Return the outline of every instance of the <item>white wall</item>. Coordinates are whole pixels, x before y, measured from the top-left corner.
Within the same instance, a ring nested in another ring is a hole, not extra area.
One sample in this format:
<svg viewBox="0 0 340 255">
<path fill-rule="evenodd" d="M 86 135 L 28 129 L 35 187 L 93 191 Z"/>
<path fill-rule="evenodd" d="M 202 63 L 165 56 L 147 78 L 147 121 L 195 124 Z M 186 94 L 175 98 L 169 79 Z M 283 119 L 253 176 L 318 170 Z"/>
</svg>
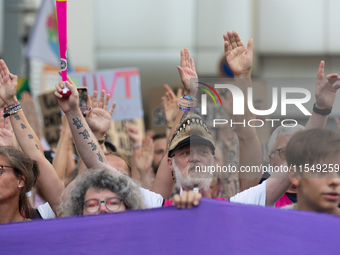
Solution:
<svg viewBox="0 0 340 255">
<path fill-rule="evenodd" d="M 198 0 L 197 13 L 197 20 L 196 27 L 197 31 L 196 50 L 197 71 L 200 75 L 213 76 L 218 76 L 218 64 L 224 55 L 224 41 L 222 35 L 229 30 L 236 30 L 246 45 L 249 39 L 253 37 L 252 24 L 253 15 L 252 6 L 252 0 L 240 0 L 236 1 L 224 0 L 212 0 L 208 1 L 204 0 Z M 235 10 L 243 10 L 239 12 Z"/>
<path fill-rule="evenodd" d="M 287 54 L 285 53 L 298 54 L 310 54 L 319 53 L 321 54 L 325 52 L 328 39 L 327 36 L 327 32 L 325 28 L 326 24 L 326 4 L 329 0 L 287 0 L 283 1 L 277 0 L 258 0 L 257 11 L 258 19 L 259 43 L 259 51 L 264 54 L 272 53 Z"/>
<path fill-rule="evenodd" d="M 81 66 L 89 68 L 91 70 L 93 70 L 95 66 L 94 55 L 94 44 L 95 40 L 94 29 L 95 31 L 94 22 L 94 0 L 72 0 L 68 2 L 68 48 L 72 63 L 75 66 Z"/>
<path fill-rule="evenodd" d="M 191 55 L 195 60 L 196 69 L 200 76 L 216 76 L 218 72 L 218 63 L 224 54 L 222 34 L 230 30 L 237 30 L 246 42 L 252 37 L 252 0 L 242 0 L 238 1 L 228 0 L 213 0 L 209 1 L 201 0 L 174 0 L 170 1 L 162 0 L 145 0 L 141 1 L 129 0 L 124 1 L 112 0 L 102 0 L 97 2 L 94 11 L 96 44 L 95 48 L 96 68 L 101 69 L 127 67 L 138 67 L 140 71 L 144 106 L 147 107 L 148 100 L 147 93 L 149 87 L 161 86 L 165 83 L 172 85 L 180 85 L 180 79 L 176 67 L 180 62 L 180 50 L 187 46 Z M 242 13 L 238 13 L 233 10 L 242 10 Z"/>
</svg>

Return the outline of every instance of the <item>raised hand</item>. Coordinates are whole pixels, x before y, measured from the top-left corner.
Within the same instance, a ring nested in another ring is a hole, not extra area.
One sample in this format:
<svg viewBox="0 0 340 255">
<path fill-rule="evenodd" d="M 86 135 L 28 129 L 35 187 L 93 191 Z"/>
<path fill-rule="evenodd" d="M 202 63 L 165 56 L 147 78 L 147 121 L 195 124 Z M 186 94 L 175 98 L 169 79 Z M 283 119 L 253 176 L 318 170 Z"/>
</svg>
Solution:
<svg viewBox="0 0 340 255">
<path fill-rule="evenodd" d="M 176 96 L 171 88 L 166 84 L 165 83 L 164 87 L 166 91 L 165 96 L 162 97 L 162 106 L 164 110 L 165 114 L 167 125 L 169 125 L 173 124 L 175 120 L 179 110 L 179 100 L 182 94 L 182 89 L 178 89 L 177 94 L 177 96 Z"/>
<path fill-rule="evenodd" d="M 135 150 L 134 153 L 134 162 L 136 167 L 139 171 L 141 175 L 142 179 L 143 179 L 143 175 L 150 173 L 153 173 L 152 164 L 154 149 L 154 144 L 152 139 L 153 133 L 148 133 L 144 139 L 143 138 L 142 146 L 139 150 Z"/>
<path fill-rule="evenodd" d="M 140 143 L 142 142 L 143 138 L 142 134 L 138 128 L 138 127 L 130 125 L 126 125 L 126 127 L 125 128 L 128 135 L 133 144 Z"/>
<path fill-rule="evenodd" d="M 89 109 L 86 113 L 86 120 L 90 128 L 96 137 L 98 138 L 97 135 L 102 135 L 102 136 L 106 133 L 110 126 L 111 120 L 111 118 L 116 106 L 116 102 L 115 101 L 109 109 L 108 108 L 110 98 L 110 94 L 107 94 L 105 99 L 105 92 L 106 91 L 102 90 L 99 99 L 99 101 L 97 101 L 97 91 L 94 91 L 93 96 L 91 101 L 90 97 L 88 100 L 89 104 Z"/>
<path fill-rule="evenodd" d="M 10 146 L 12 145 L 13 129 L 10 127 L 9 122 L 9 118 L 4 119 L 3 116 L 3 111 L 1 111 L 0 114 L 0 146 Z"/>
<path fill-rule="evenodd" d="M 26 91 L 25 91 L 21 93 L 20 96 L 20 100 L 22 101 L 30 99 L 32 99 L 32 97 L 30 93 Z"/>
<path fill-rule="evenodd" d="M 317 80 L 315 90 L 316 103 L 316 107 L 320 109 L 329 109 L 332 107 L 336 97 L 336 93 L 339 88 L 340 88 L 340 84 L 335 84 L 336 82 L 340 80 L 340 79 L 339 75 L 335 73 L 327 75 L 325 79 L 324 78 L 324 68 L 325 64 L 324 61 L 321 61 L 319 67 L 317 75 Z"/>
<path fill-rule="evenodd" d="M 196 78 L 198 77 L 195 69 L 195 66 L 193 58 L 190 58 L 189 52 L 187 48 L 184 48 L 186 49 L 180 51 L 181 57 L 181 66 L 177 66 L 181 79 L 182 83 L 184 87 L 184 93 L 188 95 L 191 93 L 196 93 L 197 89 L 193 90 L 195 91 L 190 91 L 190 79 L 192 78 Z"/>
<path fill-rule="evenodd" d="M 17 88 L 18 82 L 17 84 L 18 78 L 17 76 L 10 73 L 8 68 L 5 62 L 1 58 L 0 63 L 0 96 L 1 98 L 4 102 L 6 106 L 10 105 L 16 102 L 17 100 L 16 94 Z"/>
<path fill-rule="evenodd" d="M 79 107 L 79 95 L 75 85 L 72 81 L 70 77 L 67 77 L 67 81 L 65 81 L 65 85 L 68 87 L 72 94 L 68 97 L 63 97 L 61 93 L 64 87 L 64 85 L 63 81 L 61 81 L 57 84 L 55 85 L 56 89 L 54 93 L 57 98 L 60 107 L 63 111 L 66 114 L 72 111 L 80 110 Z M 59 71 L 60 76 L 61 75 L 61 71 Z"/>
<path fill-rule="evenodd" d="M 253 39 L 250 39 L 246 48 L 237 32 L 235 31 L 227 31 L 227 34 L 224 34 L 223 37 L 225 42 L 224 45 L 225 54 L 227 62 L 233 73 L 235 77 L 242 75 L 250 75 L 252 65 L 253 53 Z"/>
</svg>

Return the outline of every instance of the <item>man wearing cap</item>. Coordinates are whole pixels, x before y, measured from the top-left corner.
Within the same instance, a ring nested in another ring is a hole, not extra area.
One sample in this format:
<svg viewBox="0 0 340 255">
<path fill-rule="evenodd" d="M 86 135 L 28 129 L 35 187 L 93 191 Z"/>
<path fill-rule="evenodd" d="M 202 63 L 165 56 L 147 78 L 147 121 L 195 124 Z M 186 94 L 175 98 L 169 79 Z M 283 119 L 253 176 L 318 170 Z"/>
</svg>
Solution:
<svg viewBox="0 0 340 255">
<path fill-rule="evenodd" d="M 174 133 L 169 143 L 168 156 L 168 163 L 171 170 L 175 172 L 177 180 L 183 189 L 192 189 L 197 186 L 198 188 L 204 196 L 209 196 L 211 178 L 200 178 L 201 173 L 196 171 L 197 169 L 202 170 L 206 166 L 213 166 L 215 158 L 215 148 L 212 136 L 205 123 L 199 115 L 195 114 L 189 114 L 182 122 Z"/>
<path fill-rule="evenodd" d="M 198 114 L 188 114 L 180 124 L 172 136 L 169 144 L 168 153 L 168 164 L 170 169 L 175 172 L 176 179 L 183 191 L 189 191 L 194 189 L 194 193 L 200 192 L 203 197 L 211 198 L 210 187 L 212 179 L 212 175 L 205 178 L 204 173 L 196 170 L 201 170 L 215 165 L 215 147 L 212 135 L 208 129 L 206 124 Z M 266 201 L 266 184 L 265 182 L 252 188 L 237 194 L 230 199 L 231 202 L 236 202 L 248 204 L 261 205 L 271 204 L 273 201 Z M 165 200 L 164 205 L 165 206 L 171 205 L 173 201 Z M 216 198 L 219 200 L 227 200 L 223 198 Z"/>
</svg>

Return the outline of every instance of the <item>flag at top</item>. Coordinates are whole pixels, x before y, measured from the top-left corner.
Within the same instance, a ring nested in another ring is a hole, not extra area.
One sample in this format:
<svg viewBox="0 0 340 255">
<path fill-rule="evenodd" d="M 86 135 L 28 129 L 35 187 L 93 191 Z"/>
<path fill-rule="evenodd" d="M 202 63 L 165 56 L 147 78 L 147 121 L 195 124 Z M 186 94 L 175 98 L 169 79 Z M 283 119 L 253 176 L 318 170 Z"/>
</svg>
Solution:
<svg viewBox="0 0 340 255">
<path fill-rule="evenodd" d="M 60 67 L 60 56 L 59 49 L 58 30 L 56 14 L 55 1 L 53 0 L 43 0 L 38 12 L 35 23 L 30 35 L 26 51 L 26 57 L 39 59 L 45 63 L 55 66 L 59 69 Z M 70 63 L 68 63 L 68 71 L 73 71 L 70 67 Z"/>
</svg>

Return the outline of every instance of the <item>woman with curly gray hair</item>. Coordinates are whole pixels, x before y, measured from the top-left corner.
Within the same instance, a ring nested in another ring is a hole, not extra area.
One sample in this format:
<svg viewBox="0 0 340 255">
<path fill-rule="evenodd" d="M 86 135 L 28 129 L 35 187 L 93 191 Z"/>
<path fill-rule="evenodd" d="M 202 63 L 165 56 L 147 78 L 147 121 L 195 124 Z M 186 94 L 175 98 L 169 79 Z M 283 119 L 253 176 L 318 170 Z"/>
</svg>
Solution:
<svg viewBox="0 0 340 255">
<path fill-rule="evenodd" d="M 127 175 L 117 174 L 105 169 L 90 169 L 85 172 L 70 191 L 68 200 L 64 202 L 60 205 L 60 209 L 63 216 L 84 215 L 106 213 L 119 212 L 131 209 L 145 209 L 144 200 L 138 187 Z"/>
</svg>

